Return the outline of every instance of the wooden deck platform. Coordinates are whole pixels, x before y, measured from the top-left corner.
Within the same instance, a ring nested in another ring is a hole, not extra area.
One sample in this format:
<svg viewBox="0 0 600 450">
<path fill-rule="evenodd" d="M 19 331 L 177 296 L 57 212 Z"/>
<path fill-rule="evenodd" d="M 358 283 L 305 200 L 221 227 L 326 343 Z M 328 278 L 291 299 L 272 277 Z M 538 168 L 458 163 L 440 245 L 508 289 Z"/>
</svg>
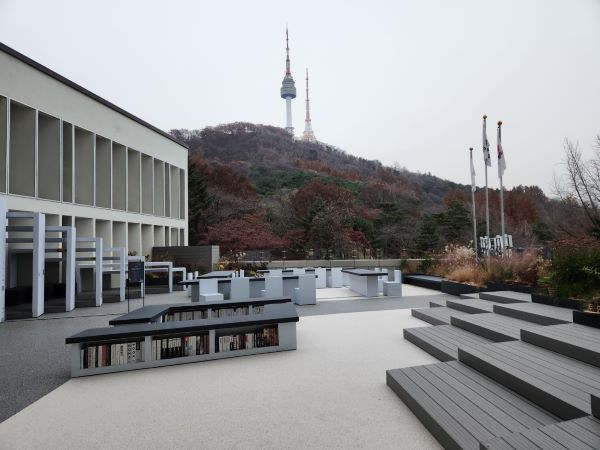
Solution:
<svg viewBox="0 0 600 450">
<path fill-rule="evenodd" d="M 491 301 L 486 300 L 474 299 L 459 299 L 455 300 L 448 300 L 445 305 L 450 308 L 469 313 L 474 314 L 485 313 L 489 313 L 493 312 L 493 307 L 495 303 Z"/>
<path fill-rule="evenodd" d="M 456 316 L 451 318 L 451 324 L 455 326 L 479 335 L 495 342 L 502 342 L 521 339 L 521 329 L 537 328 L 539 325 L 511 317 L 493 313 L 487 313 L 483 314 L 476 314 L 460 317 Z"/>
<path fill-rule="evenodd" d="M 497 437 L 556 423 L 558 418 L 499 384 L 461 363 L 456 361 L 387 371 L 387 383 L 445 448 L 477 450 L 482 442 L 487 442 Z"/>
<path fill-rule="evenodd" d="M 593 365 L 600 367 L 600 329 L 570 323 L 566 324 L 541 327 L 521 331 L 521 340 L 532 344 Z"/>
<path fill-rule="evenodd" d="M 527 303 L 531 302 L 531 294 L 527 294 L 513 291 L 494 291 L 490 292 L 479 292 L 479 298 L 483 300 L 489 300 L 494 301 L 500 303 L 505 303 L 509 304 L 514 303 Z"/>
<path fill-rule="evenodd" d="M 566 449 L 589 450 L 596 450 L 600 448 L 600 420 L 590 416 L 566 421 L 495 438 L 481 444 L 481 450 L 562 450 Z"/>
<path fill-rule="evenodd" d="M 441 361 L 450 361 L 458 359 L 458 347 L 473 347 L 477 348 L 480 345 L 485 345 L 491 343 L 489 340 L 451 325 L 439 325 L 437 326 L 430 326 L 404 329 L 403 334 L 405 339 L 411 342 Z"/>
<path fill-rule="evenodd" d="M 459 348 L 458 352 L 459 360 L 485 375 L 490 377 L 542 407 L 565 420 L 576 418 L 591 414 L 591 394 L 600 396 L 600 368 L 576 360 L 530 344 L 519 341 L 507 342 L 480 346 L 476 349 L 472 348 Z"/>
<path fill-rule="evenodd" d="M 572 310 L 570 309 L 535 303 L 515 303 L 513 304 L 495 304 L 493 311 L 496 313 L 535 323 L 541 325 L 554 325 L 572 322 Z"/>
<path fill-rule="evenodd" d="M 433 325 L 445 325 L 450 324 L 450 319 L 451 315 L 460 316 L 469 315 L 471 314 L 444 307 L 435 307 L 431 308 L 425 308 L 411 309 L 411 315 Z"/>
</svg>

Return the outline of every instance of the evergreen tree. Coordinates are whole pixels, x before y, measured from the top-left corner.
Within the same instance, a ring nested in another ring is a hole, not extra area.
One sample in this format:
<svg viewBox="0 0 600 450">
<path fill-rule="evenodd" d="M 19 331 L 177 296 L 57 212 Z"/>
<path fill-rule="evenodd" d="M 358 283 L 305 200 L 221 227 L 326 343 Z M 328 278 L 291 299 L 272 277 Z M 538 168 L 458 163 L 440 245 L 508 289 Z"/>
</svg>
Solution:
<svg viewBox="0 0 600 450">
<path fill-rule="evenodd" d="M 209 211 L 213 203 L 213 199 L 208 191 L 206 180 L 201 171 L 192 160 L 188 162 L 188 212 L 189 218 L 188 222 L 189 230 L 189 241 L 190 245 L 198 245 L 208 229 L 208 219 Z"/>
</svg>

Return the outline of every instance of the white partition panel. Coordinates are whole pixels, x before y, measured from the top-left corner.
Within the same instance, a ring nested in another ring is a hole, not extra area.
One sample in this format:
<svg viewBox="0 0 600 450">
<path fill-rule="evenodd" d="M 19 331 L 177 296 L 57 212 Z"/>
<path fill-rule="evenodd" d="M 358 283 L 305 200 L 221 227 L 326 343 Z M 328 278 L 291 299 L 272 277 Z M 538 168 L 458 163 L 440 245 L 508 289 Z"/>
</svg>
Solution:
<svg viewBox="0 0 600 450">
<path fill-rule="evenodd" d="M 6 218 L 7 210 L 6 202 L 0 198 L 0 234 L 1 238 L 0 243 L 0 322 L 4 321 L 6 317 L 5 302 L 6 274 L 6 244 L 5 240 L 7 220 Z"/>
</svg>

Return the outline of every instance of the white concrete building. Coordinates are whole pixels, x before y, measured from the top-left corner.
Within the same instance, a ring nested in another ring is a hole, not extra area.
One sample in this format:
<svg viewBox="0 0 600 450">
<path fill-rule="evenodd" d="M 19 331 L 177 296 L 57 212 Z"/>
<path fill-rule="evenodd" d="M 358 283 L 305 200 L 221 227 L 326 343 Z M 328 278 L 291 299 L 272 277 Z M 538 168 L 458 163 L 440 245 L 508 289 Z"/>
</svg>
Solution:
<svg viewBox="0 0 600 450">
<path fill-rule="evenodd" d="M 46 213 L 46 225 L 74 225 L 78 235 L 103 237 L 104 247 L 123 247 L 139 255 L 149 255 L 153 246 L 187 245 L 187 148 L 162 131 L 10 48 L 0 43 L 0 197 L 5 199 L 9 210 Z"/>
</svg>

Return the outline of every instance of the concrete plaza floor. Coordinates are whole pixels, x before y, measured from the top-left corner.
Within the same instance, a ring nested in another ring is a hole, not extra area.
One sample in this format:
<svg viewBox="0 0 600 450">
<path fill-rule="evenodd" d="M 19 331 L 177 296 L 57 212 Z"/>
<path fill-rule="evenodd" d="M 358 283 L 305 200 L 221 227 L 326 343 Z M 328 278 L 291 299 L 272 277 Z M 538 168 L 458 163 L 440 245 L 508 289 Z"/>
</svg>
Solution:
<svg viewBox="0 0 600 450">
<path fill-rule="evenodd" d="M 436 449 L 441 447 L 410 411 L 385 384 L 385 369 L 436 362 L 433 358 L 402 338 L 402 328 L 427 325 L 411 316 L 409 309 L 388 310 L 302 317 L 298 325 L 298 350 L 123 373 L 72 379 L 0 424 L 0 448 L 21 449 L 143 448 L 154 449 L 201 448 L 374 448 Z"/>
</svg>

